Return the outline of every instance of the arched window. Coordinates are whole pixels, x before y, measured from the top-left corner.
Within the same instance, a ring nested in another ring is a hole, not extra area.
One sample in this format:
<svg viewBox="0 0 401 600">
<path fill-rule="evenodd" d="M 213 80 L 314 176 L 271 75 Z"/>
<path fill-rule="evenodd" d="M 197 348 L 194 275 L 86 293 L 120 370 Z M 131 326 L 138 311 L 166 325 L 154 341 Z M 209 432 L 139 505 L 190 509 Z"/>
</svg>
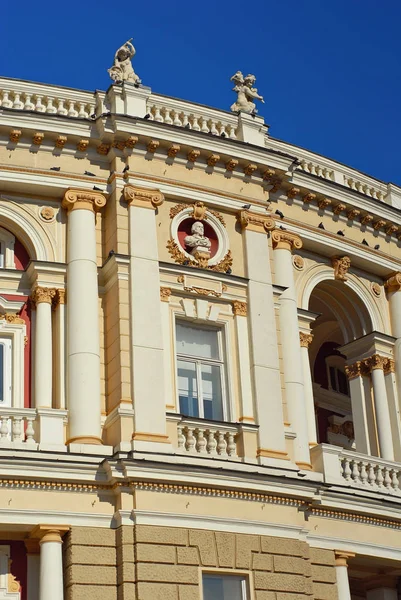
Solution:
<svg viewBox="0 0 401 600">
<path fill-rule="evenodd" d="M 0 226 L 0 268 L 15 269 L 14 253 L 15 237 L 8 231 Z"/>
</svg>

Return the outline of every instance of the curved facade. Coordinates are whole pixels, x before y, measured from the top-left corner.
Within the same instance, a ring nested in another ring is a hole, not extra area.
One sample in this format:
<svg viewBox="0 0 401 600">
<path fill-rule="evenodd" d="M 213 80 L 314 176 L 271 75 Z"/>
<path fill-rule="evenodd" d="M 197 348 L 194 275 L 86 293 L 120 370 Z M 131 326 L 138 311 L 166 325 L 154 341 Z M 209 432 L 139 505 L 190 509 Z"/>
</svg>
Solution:
<svg viewBox="0 0 401 600">
<path fill-rule="evenodd" d="M 2 78 L 0 88 L 0 597 L 24 600 L 161 600 L 357 600 L 398 600 L 401 574 L 400 514 L 401 434 L 400 408 L 401 378 L 401 189 L 309 151 L 271 137 L 261 116 L 226 112 L 153 93 L 149 88 L 126 82 L 95 93 Z"/>
</svg>

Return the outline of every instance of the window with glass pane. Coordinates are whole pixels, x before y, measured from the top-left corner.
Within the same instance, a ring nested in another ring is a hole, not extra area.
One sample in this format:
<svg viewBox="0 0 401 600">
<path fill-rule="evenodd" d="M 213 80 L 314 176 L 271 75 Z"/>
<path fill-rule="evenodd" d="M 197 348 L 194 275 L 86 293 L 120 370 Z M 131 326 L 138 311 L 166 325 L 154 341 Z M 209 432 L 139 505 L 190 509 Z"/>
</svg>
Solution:
<svg viewBox="0 0 401 600">
<path fill-rule="evenodd" d="M 203 574 L 203 600 L 247 600 L 247 579 L 242 576 L 227 575 L 227 576 L 219 574 Z"/>
<path fill-rule="evenodd" d="M 195 327 L 192 323 L 177 322 L 176 327 L 177 369 L 180 413 L 186 416 L 197 417 L 217 421 L 227 420 L 228 416 L 225 409 L 223 397 L 224 393 L 224 366 L 222 346 L 222 333 L 219 329 Z"/>
<path fill-rule="evenodd" d="M 11 401 L 12 363 L 11 359 L 12 343 L 10 338 L 2 337 L 4 338 L 0 338 L 0 406 L 11 406 Z"/>
</svg>

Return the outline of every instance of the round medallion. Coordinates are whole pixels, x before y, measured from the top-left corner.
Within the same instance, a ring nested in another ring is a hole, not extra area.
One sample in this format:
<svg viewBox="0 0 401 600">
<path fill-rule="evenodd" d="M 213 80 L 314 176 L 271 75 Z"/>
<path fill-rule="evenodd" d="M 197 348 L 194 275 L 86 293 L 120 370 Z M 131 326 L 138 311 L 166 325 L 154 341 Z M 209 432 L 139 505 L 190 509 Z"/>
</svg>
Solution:
<svg viewBox="0 0 401 600">
<path fill-rule="evenodd" d="M 298 270 L 303 270 L 304 268 L 304 259 L 299 255 L 294 255 L 292 260 L 293 264 L 294 267 Z"/>
<path fill-rule="evenodd" d="M 380 297 L 381 295 L 382 289 L 380 285 L 376 282 L 372 282 L 371 285 L 371 290 L 373 295 L 377 297 Z"/>
<path fill-rule="evenodd" d="M 49 206 L 45 206 L 40 209 L 39 215 L 40 214 L 41 219 L 47 222 L 54 220 L 56 214 L 55 209 Z"/>
</svg>

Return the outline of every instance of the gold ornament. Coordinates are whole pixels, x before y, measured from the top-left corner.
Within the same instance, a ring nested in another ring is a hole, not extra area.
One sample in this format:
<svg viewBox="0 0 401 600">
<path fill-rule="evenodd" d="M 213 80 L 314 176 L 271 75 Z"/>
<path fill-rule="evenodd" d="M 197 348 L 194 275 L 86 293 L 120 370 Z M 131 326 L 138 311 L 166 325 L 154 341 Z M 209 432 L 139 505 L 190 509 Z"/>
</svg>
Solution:
<svg viewBox="0 0 401 600">
<path fill-rule="evenodd" d="M 180 145 L 176 144 L 172 144 L 168 149 L 167 153 L 169 158 L 175 158 L 180 150 Z"/>
<path fill-rule="evenodd" d="M 348 278 L 346 276 L 351 265 L 351 261 L 350 257 L 346 256 L 343 257 L 335 256 L 331 258 L 332 265 L 334 269 L 334 279 L 341 281 L 347 281 Z"/>
<path fill-rule="evenodd" d="M 59 149 L 63 149 L 67 141 L 67 136 L 63 135 L 59 135 L 56 139 L 55 143 L 55 147 Z"/>
<path fill-rule="evenodd" d="M 208 157 L 207 162 L 208 166 L 213 167 L 215 166 L 220 159 L 220 155 L 216 154 L 212 154 Z"/>
<path fill-rule="evenodd" d="M 77 150 L 81 152 L 85 152 L 88 148 L 89 144 L 89 141 L 87 140 L 80 140 L 77 144 Z"/>
<path fill-rule="evenodd" d="M 188 152 L 187 157 L 188 161 L 194 163 L 199 157 L 201 153 L 200 150 L 196 149 L 193 149 Z"/>
<path fill-rule="evenodd" d="M 46 206 L 41 208 L 40 213 L 41 218 L 45 221 L 49 222 L 50 221 L 54 218 L 55 214 L 55 209 L 49 206 Z"/>
<path fill-rule="evenodd" d="M 14 143 L 18 143 L 20 139 L 22 133 L 21 130 L 14 129 L 10 131 L 9 138 L 10 142 Z"/>
</svg>

